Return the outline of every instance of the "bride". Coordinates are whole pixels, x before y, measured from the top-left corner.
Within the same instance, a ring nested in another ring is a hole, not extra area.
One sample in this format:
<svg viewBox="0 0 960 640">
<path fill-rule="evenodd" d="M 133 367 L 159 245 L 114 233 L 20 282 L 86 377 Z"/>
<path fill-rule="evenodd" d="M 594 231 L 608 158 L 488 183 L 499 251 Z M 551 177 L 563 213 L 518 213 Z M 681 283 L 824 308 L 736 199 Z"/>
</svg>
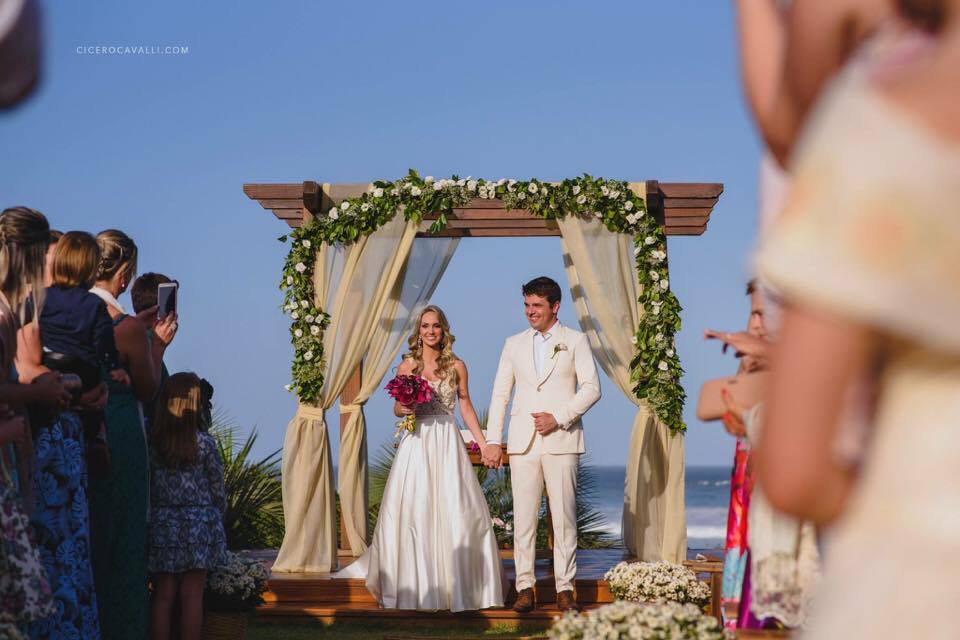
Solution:
<svg viewBox="0 0 960 640">
<path fill-rule="evenodd" d="M 466 365 L 452 353 L 453 336 L 443 310 L 430 304 L 420 313 L 416 327 L 408 341 L 410 349 L 398 367 L 398 374 L 419 375 L 427 380 L 434 394 L 430 402 L 410 407 L 395 402 L 394 412 L 397 416 L 416 415 L 416 429 L 412 432 L 404 431 L 387 481 L 372 542 L 365 554 L 333 577 L 340 578 L 365 578 L 367 588 L 384 608 L 461 611 L 503 606 L 506 587 L 498 547 L 485 498 L 469 461 L 454 413 L 458 403 L 464 421 L 482 450 L 486 442 L 469 395 Z"/>
</svg>

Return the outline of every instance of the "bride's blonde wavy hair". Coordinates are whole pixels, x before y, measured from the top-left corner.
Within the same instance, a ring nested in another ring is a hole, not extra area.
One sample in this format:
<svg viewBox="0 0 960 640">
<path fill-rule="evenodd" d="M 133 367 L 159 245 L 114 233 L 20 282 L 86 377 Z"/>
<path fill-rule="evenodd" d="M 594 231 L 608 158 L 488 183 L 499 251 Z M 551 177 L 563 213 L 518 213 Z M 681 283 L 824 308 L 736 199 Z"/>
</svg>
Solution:
<svg viewBox="0 0 960 640">
<path fill-rule="evenodd" d="M 420 338 L 420 327 L 426 314 L 432 312 L 437 315 L 443 334 L 440 341 L 440 354 L 437 360 L 437 375 L 439 379 L 449 379 L 455 386 L 458 382 L 458 375 L 453 365 L 458 359 L 451 348 L 456 338 L 450 331 L 449 323 L 445 314 L 440 308 L 434 305 L 428 305 L 419 314 L 412 333 L 408 340 L 409 353 L 404 354 L 403 359 L 412 358 L 415 364 L 413 373 L 417 375 L 422 374 L 424 367 L 422 342 Z"/>
</svg>

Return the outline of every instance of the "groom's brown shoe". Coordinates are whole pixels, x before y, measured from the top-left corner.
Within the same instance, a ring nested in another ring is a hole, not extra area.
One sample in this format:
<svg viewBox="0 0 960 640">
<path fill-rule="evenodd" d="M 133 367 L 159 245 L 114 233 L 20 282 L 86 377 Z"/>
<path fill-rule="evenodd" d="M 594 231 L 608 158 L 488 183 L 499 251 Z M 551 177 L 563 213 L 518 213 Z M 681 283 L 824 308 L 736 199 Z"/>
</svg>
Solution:
<svg viewBox="0 0 960 640">
<path fill-rule="evenodd" d="M 556 598 L 556 602 L 557 606 L 560 611 L 568 611 L 568 610 L 577 612 L 581 611 L 581 607 L 577 602 L 575 598 L 573 590 L 566 590 L 557 593 Z"/>
<path fill-rule="evenodd" d="M 513 610 L 520 613 L 527 613 L 531 611 L 535 608 L 535 596 L 533 588 L 527 588 L 519 591 L 513 606 Z"/>
</svg>

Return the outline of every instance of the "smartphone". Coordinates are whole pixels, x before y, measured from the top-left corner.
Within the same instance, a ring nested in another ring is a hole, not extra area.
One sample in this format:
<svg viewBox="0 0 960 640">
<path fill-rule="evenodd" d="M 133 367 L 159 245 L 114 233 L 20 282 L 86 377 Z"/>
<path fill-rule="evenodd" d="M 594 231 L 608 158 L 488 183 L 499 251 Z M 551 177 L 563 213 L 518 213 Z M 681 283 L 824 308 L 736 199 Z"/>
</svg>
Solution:
<svg viewBox="0 0 960 640">
<path fill-rule="evenodd" d="M 169 283 L 162 283 L 158 285 L 157 295 L 158 305 L 157 318 L 161 320 L 171 313 L 176 313 L 177 309 L 177 294 L 178 284 L 174 282 Z"/>
</svg>

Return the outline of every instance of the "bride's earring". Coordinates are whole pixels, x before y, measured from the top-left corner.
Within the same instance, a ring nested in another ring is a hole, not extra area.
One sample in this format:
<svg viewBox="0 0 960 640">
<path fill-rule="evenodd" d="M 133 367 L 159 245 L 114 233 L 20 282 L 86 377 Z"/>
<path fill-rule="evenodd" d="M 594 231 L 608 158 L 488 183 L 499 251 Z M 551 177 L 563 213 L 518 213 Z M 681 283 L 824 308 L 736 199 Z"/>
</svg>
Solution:
<svg viewBox="0 0 960 640">
<path fill-rule="evenodd" d="M 417 343 L 417 347 L 418 349 L 422 349 L 423 344 L 422 337 L 418 337 Z"/>
</svg>

